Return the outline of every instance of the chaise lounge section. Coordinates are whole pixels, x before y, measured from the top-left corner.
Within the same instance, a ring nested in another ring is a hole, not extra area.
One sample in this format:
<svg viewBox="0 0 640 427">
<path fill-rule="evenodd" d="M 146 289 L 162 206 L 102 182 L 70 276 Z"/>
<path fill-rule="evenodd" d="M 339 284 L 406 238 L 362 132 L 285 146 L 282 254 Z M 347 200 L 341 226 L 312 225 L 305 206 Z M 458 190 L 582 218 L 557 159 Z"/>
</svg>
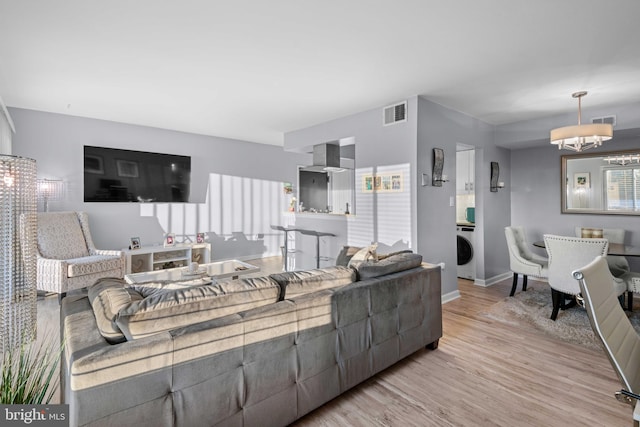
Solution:
<svg viewBox="0 0 640 427">
<path fill-rule="evenodd" d="M 190 290 L 150 292 L 148 297 L 134 298 L 112 314 L 112 322 L 97 321 L 105 307 L 98 288 L 87 296 L 71 296 L 64 299 L 61 312 L 61 330 L 65 339 L 61 374 L 64 402 L 70 404 L 71 426 L 116 425 L 190 426 L 212 425 L 236 426 L 285 426 L 405 357 L 427 346 L 436 349 L 442 333 L 441 290 L 440 266 L 423 263 L 420 255 L 403 253 L 375 263 L 367 261 L 350 267 L 335 267 L 203 285 L 219 289 L 215 292 L 208 289 L 206 306 L 219 303 L 211 294 L 218 292 L 228 307 L 240 298 L 242 310 L 231 314 L 209 310 L 215 318 L 203 321 L 198 311 L 193 314 L 194 323 L 166 330 L 166 316 L 174 316 L 196 300 Z M 107 339 L 100 329 L 116 328 L 126 320 L 119 313 L 131 313 L 134 305 L 147 298 L 161 298 L 160 321 L 142 317 L 148 322 L 136 324 L 148 330 L 138 338 L 130 336 Z M 112 279 L 110 285 L 98 284 L 107 289 L 125 288 L 128 294 L 138 292 Z M 247 308 L 253 292 L 259 293 L 257 307 Z M 155 325 L 160 329 L 154 333 L 147 333 Z M 231 295 L 238 290 L 241 296 Z"/>
</svg>

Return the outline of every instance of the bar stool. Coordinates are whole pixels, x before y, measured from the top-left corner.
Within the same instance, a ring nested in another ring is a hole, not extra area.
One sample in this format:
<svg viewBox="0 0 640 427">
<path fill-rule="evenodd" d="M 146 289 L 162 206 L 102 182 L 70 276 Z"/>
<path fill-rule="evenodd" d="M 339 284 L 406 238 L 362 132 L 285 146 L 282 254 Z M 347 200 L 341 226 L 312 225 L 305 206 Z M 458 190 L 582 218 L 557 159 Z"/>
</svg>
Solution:
<svg viewBox="0 0 640 427">
<path fill-rule="evenodd" d="M 332 233 L 324 232 L 320 232 L 313 230 L 308 230 L 300 229 L 296 231 L 298 231 L 302 234 L 306 235 L 315 236 L 316 238 L 316 268 L 320 268 L 320 259 L 321 261 L 320 252 L 320 237 L 328 236 L 335 237 L 336 235 Z M 328 257 L 323 257 L 322 260 L 328 260 Z"/>
<path fill-rule="evenodd" d="M 301 231 L 295 228 L 290 228 L 277 225 L 270 225 L 271 229 L 284 232 L 284 236 L 283 255 L 282 253 L 283 259 L 283 271 L 289 271 L 288 266 L 288 254 L 296 252 L 293 250 L 288 250 L 288 233 L 290 232 Z"/>
</svg>

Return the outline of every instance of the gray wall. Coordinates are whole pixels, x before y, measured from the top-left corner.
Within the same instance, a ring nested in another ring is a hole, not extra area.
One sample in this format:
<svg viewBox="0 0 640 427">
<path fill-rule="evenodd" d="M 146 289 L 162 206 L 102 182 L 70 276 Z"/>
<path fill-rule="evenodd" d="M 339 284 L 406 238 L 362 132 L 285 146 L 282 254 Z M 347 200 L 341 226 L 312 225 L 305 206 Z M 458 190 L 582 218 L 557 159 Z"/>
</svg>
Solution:
<svg viewBox="0 0 640 427">
<path fill-rule="evenodd" d="M 510 222 L 510 203 L 509 186 L 510 162 L 509 151 L 493 146 L 494 128 L 490 125 L 456 111 L 445 108 L 420 96 L 418 115 L 418 173 L 432 176 L 433 148 L 442 148 L 445 152 L 444 173 L 452 180 L 441 187 L 419 186 L 417 204 L 419 219 L 417 223 L 418 249 L 428 260 L 435 259 L 445 262 L 448 267 L 443 274 L 443 294 L 457 290 L 456 268 L 457 262 L 456 233 L 456 208 L 450 206 L 450 200 L 456 196 L 456 144 L 460 143 L 476 147 L 475 166 L 476 212 L 475 252 L 477 284 L 489 284 L 496 276 L 508 271 L 508 260 L 503 229 Z M 505 181 L 506 188 L 497 193 L 491 193 L 489 189 L 490 161 L 496 161 L 500 163 L 501 179 Z"/>
<path fill-rule="evenodd" d="M 382 107 L 356 114 L 285 134 L 284 148 L 288 151 L 310 151 L 315 144 L 347 138 L 354 138 L 355 144 L 356 186 L 355 207 L 356 216 L 349 223 L 349 244 L 358 246 L 376 242 L 396 248 L 406 246 L 415 248 L 416 236 L 416 150 L 417 115 L 417 97 L 408 98 L 407 121 L 389 126 L 382 126 Z M 361 182 L 363 174 L 387 172 L 401 173 L 404 177 L 404 190 L 402 194 L 389 193 L 363 194 Z M 426 259 L 432 263 L 436 260 Z"/>
<path fill-rule="evenodd" d="M 574 235 L 574 226 L 612 228 L 623 228 L 627 230 L 626 243 L 640 247 L 640 216 L 577 214 L 561 214 L 560 195 L 561 156 L 573 153 L 558 150 L 546 141 L 542 141 L 540 147 L 511 151 L 512 174 L 510 179 L 512 183 L 511 192 L 512 203 L 511 214 L 511 224 L 524 226 L 527 231 L 527 237 L 530 243 L 542 239 L 543 234 Z M 603 152 L 614 150 L 640 149 L 640 137 L 617 137 L 614 129 L 614 138 L 596 150 Z M 628 258 L 636 272 L 640 266 L 639 260 Z"/>
<path fill-rule="evenodd" d="M 178 220 L 180 212 L 185 213 L 183 222 L 197 222 L 188 226 L 203 232 L 213 231 L 220 235 L 220 228 L 236 227 L 236 231 L 252 232 L 250 237 L 261 232 L 266 234 L 266 246 L 257 255 L 279 253 L 280 234 L 275 234 L 265 223 L 256 229 L 254 218 L 250 218 L 253 230 L 242 230 L 242 224 L 223 225 L 214 210 L 229 209 L 222 200 L 208 200 L 216 189 L 209 188 L 210 182 L 220 183 L 229 182 L 243 197 L 239 200 L 234 199 L 235 216 L 242 218 L 244 213 L 265 207 L 271 212 L 278 212 L 268 219 L 276 224 L 280 222 L 279 212 L 284 212 L 288 205 L 282 191 L 278 191 L 277 200 L 265 200 L 259 189 L 280 187 L 280 182 L 296 182 L 297 165 L 310 162 L 312 156 L 285 152 L 281 147 L 112 122 L 13 108 L 9 108 L 16 127 L 16 133 L 13 139 L 13 154 L 37 159 L 39 178 L 63 179 L 65 183 L 65 199 L 50 205 L 51 210 L 83 210 L 89 213 L 94 241 L 99 248 L 118 249 L 128 246 L 130 237 L 139 236 L 144 244 L 162 243 L 163 233 L 186 228 Z M 83 203 L 83 145 L 90 145 L 191 156 L 192 166 L 190 203 L 169 205 L 126 203 Z M 224 240 L 217 239 L 221 243 L 212 249 L 215 258 L 226 258 Z M 241 256 L 242 250 L 237 242 L 229 243 L 233 256 Z M 207 211 L 202 209 L 205 202 L 221 204 Z M 169 227 L 159 221 L 159 217 L 166 218 Z M 248 244 L 247 250 L 255 250 L 256 245 Z"/>
</svg>

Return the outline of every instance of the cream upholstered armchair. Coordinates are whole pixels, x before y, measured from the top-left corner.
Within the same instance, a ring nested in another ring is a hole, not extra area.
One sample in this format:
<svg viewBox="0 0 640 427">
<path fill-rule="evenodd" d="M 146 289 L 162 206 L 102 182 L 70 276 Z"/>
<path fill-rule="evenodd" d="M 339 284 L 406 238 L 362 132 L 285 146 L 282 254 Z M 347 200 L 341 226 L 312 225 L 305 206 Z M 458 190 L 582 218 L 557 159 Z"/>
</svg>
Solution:
<svg viewBox="0 0 640 427">
<path fill-rule="evenodd" d="M 510 268 L 513 273 L 513 283 L 510 296 L 514 295 L 517 287 L 518 273 L 523 275 L 522 290 L 526 291 L 528 276 L 547 278 L 547 259 L 531 252 L 528 246 L 525 235 L 524 228 L 520 226 L 510 226 L 505 228 L 505 233 L 510 259 Z"/>
<path fill-rule="evenodd" d="M 92 240 L 89 227 L 88 216 L 85 212 L 49 212 L 38 214 L 37 249 L 37 290 L 59 293 L 61 298 L 69 291 L 86 287 L 93 285 L 98 279 L 106 277 L 122 278 L 124 274 L 125 260 L 123 251 L 101 250 L 96 249 Z"/>
<path fill-rule="evenodd" d="M 608 250 L 608 240 L 603 238 L 582 238 L 552 235 L 544 235 L 545 246 L 549 256 L 549 270 L 548 281 L 552 291 L 553 310 L 550 318 L 555 321 L 560 308 L 567 308 L 574 304 L 575 300 L 569 305 L 564 304 L 567 297 L 574 298 L 580 294 L 580 287 L 572 275 L 573 271 L 589 263 L 597 256 L 606 257 Z M 616 297 L 623 296 L 627 289 L 626 281 L 610 276 L 611 287 L 614 289 Z"/>
<path fill-rule="evenodd" d="M 630 271 L 630 266 L 627 259 L 622 256 L 607 256 L 606 259 L 610 270 L 613 276 L 620 277 Z M 609 241 L 609 243 L 624 244 L 625 234 L 625 229 L 609 229 L 605 228 L 603 231 L 603 237 Z M 575 227 L 575 233 L 576 237 L 582 237 L 582 227 Z"/>
<path fill-rule="evenodd" d="M 622 384 L 625 391 L 636 395 L 640 394 L 640 337 L 630 322 L 617 300 L 617 291 L 612 284 L 612 277 L 606 259 L 600 256 L 589 263 L 573 272 L 573 277 L 577 280 L 591 326 L 596 336 L 603 344 L 603 348 Z M 637 397 L 630 397 L 622 392 L 615 393 L 619 399 L 631 404 L 635 408 L 633 413 L 634 425 L 637 426 L 640 419 L 640 405 Z"/>
</svg>

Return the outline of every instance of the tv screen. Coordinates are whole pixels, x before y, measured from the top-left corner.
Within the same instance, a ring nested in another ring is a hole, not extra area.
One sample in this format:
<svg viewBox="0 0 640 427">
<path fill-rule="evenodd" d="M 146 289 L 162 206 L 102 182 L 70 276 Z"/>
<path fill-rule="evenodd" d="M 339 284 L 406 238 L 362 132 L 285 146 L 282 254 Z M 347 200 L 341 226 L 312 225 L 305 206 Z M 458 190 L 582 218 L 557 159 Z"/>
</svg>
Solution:
<svg viewBox="0 0 640 427">
<path fill-rule="evenodd" d="M 156 153 L 90 146 L 84 146 L 84 202 L 189 202 L 191 158 L 186 156 Z"/>
</svg>

